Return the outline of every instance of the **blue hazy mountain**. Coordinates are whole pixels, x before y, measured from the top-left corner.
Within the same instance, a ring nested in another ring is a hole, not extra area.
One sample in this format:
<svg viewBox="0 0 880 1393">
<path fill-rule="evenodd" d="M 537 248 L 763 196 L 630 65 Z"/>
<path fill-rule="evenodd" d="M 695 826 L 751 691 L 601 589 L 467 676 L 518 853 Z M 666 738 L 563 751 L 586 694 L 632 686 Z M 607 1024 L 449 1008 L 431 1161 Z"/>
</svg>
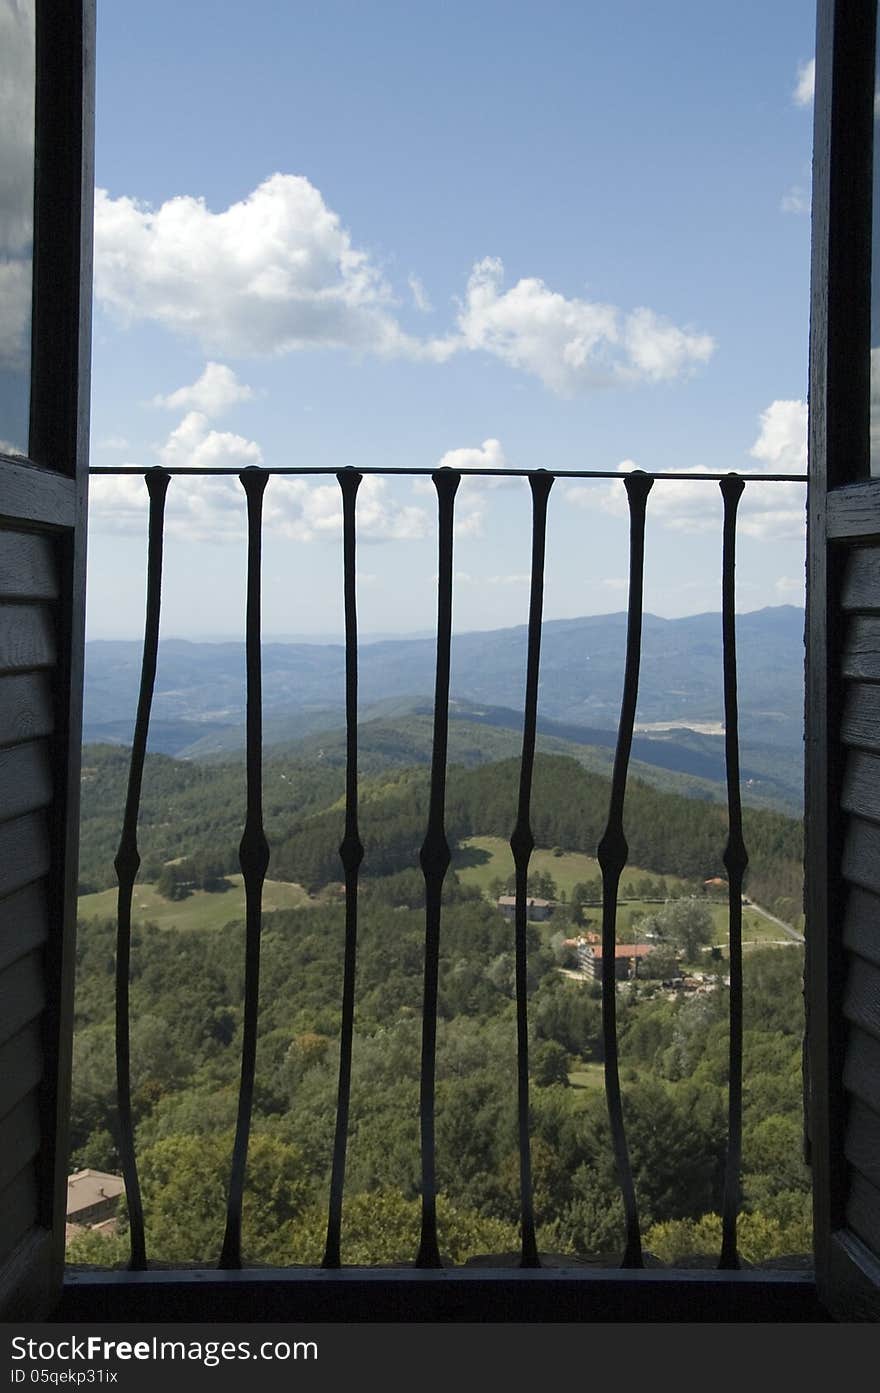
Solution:
<svg viewBox="0 0 880 1393">
<path fill-rule="evenodd" d="M 645 615 L 634 758 L 711 781 L 724 778 L 721 621 L 717 612 L 671 620 Z M 804 618 L 801 608 L 781 606 L 741 615 L 736 623 L 743 777 L 779 784 L 779 798 L 790 804 L 799 797 L 802 757 Z M 545 623 L 541 651 L 540 717 L 545 735 L 577 745 L 611 749 L 619 713 L 626 634 L 625 612 Z M 243 747 L 245 672 L 243 643 L 165 640 L 160 645 L 150 748 L 189 758 L 235 752 Z M 267 745 L 296 742 L 339 729 L 343 722 L 345 658 L 343 645 L 325 642 L 266 642 L 263 647 L 264 738 Z M 451 684 L 455 720 L 515 732 L 521 719 L 526 657 L 526 626 L 457 635 L 453 638 Z M 403 638 L 364 643 L 358 656 L 361 721 L 399 722 L 428 711 L 434 682 L 435 645 L 432 638 Z M 107 640 L 87 643 L 84 735 L 86 740 L 130 743 L 140 675 L 141 645 L 137 641 Z"/>
</svg>

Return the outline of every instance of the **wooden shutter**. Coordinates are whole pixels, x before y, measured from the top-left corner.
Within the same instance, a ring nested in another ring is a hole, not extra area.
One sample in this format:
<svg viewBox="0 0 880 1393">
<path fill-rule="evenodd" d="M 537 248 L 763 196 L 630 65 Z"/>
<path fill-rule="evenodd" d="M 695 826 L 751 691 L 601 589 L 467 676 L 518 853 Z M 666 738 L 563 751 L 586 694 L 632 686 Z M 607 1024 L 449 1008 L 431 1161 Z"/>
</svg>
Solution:
<svg viewBox="0 0 880 1393">
<path fill-rule="evenodd" d="M 816 63 L 810 397 L 810 483 L 808 564 L 807 773 L 807 959 L 809 1126 L 814 1183 L 817 1280 L 820 1296 L 839 1320 L 880 1319 L 880 478 L 870 476 L 870 366 L 871 324 L 871 252 L 876 6 L 863 0 L 819 0 Z"/>
<path fill-rule="evenodd" d="M 58 1293 L 63 1272 L 78 836 L 79 761 L 83 659 L 91 265 L 94 13 L 92 0 L 37 0 L 35 11 L 35 164 L 29 420 L 19 455 L 0 445 L 0 1320 L 44 1318 Z"/>
</svg>

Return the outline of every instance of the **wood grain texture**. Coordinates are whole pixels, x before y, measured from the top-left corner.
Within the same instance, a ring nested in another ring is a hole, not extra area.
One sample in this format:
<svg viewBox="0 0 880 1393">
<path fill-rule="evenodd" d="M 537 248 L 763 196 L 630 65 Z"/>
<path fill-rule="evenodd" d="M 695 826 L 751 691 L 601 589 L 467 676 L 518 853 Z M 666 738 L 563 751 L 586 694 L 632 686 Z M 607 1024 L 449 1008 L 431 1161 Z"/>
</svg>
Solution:
<svg viewBox="0 0 880 1393">
<path fill-rule="evenodd" d="M 42 1227 L 34 1227 L 29 1230 L 7 1258 L 0 1265 L 0 1321 L 5 1323 L 39 1319 L 44 1321 L 49 1311 L 53 1295 L 53 1260 L 52 1235 Z"/>
<path fill-rule="evenodd" d="M 21 743 L 51 734 L 54 726 L 54 712 L 51 675 L 48 671 L 0 676 L 0 748 Z"/>
<path fill-rule="evenodd" d="M 851 751 L 846 759 L 840 805 L 843 810 L 876 823 L 880 821 L 880 756 L 864 751 Z"/>
<path fill-rule="evenodd" d="M 829 1268 L 822 1285 L 826 1308 L 831 1310 L 834 1320 L 844 1322 L 870 1322 L 880 1319 L 880 1262 L 854 1234 L 839 1228 L 831 1237 L 829 1245 Z"/>
<path fill-rule="evenodd" d="M 3 1127 L 4 1144 L 0 1152 L 0 1193 L 40 1150 L 40 1113 L 36 1094 L 32 1093 L 20 1101 L 2 1121 Z"/>
<path fill-rule="evenodd" d="M 31 604 L 0 603 L 0 673 L 34 670 L 54 666 L 57 656 L 53 616 L 47 605 Z"/>
<path fill-rule="evenodd" d="M 7 599 L 51 600 L 57 598 L 59 589 L 55 539 L 46 533 L 23 532 L 0 527 L 0 597 Z"/>
<path fill-rule="evenodd" d="M 880 1114 L 855 1098 L 850 1106 L 845 1139 L 845 1154 L 850 1164 L 876 1188 L 880 1187 Z"/>
<path fill-rule="evenodd" d="M 31 953 L 19 959 L 0 973 L 0 1044 L 5 1042 L 38 1017 L 44 1005 L 45 995 L 41 957 L 40 953 Z"/>
<path fill-rule="evenodd" d="M 853 547 L 848 553 L 843 573 L 840 603 L 843 611 L 880 612 L 880 547 L 862 545 Z"/>
<path fill-rule="evenodd" d="M 880 1041 L 856 1026 L 851 1026 L 849 1030 L 843 1079 L 845 1087 L 851 1096 L 860 1099 L 880 1113 Z"/>
<path fill-rule="evenodd" d="M 842 869 L 845 879 L 852 885 L 860 886 L 876 894 L 880 893 L 880 827 L 861 818 L 851 816 L 846 828 L 842 859 Z"/>
<path fill-rule="evenodd" d="M 0 897 L 6 897 L 47 875 L 51 864 L 50 846 L 45 814 L 41 812 L 31 813 L 0 825 Z"/>
<path fill-rule="evenodd" d="M 849 966 L 844 997 L 844 1013 L 848 1021 L 864 1030 L 877 1039 L 880 1039 L 880 970 L 872 965 L 857 957 L 852 957 Z"/>
<path fill-rule="evenodd" d="M 4 458 L 1 465 L 3 486 L 0 492 L 0 519 L 8 523 L 33 523 L 42 527 L 67 528 L 74 526 L 77 515 L 77 493 L 73 480 L 51 471 L 26 462 L 16 463 Z"/>
<path fill-rule="evenodd" d="M 0 901 L 0 972 L 9 964 L 45 943 L 49 930 L 49 913 L 46 883 L 38 881 Z"/>
<path fill-rule="evenodd" d="M 841 665 L 842 674 L 845 678 L 874 682 L 880 681 L 880 618 L 872 615 L 855 615 L 850 620 L 847 628 L 843 646 Z"/>
<path fill-rule="evenodd" d="M 48 745 L 45 739 L 0 750 L 0 823 L 47 806 L 52 802 L 53 787 Z"/>
<path fill-rule="evenodd" d="M 849 1227 L 868 1247 L 873 1254 L 880 1254 L 880 1190 L 858 1171 L 850 1168 L 846 1216 Z"/>
<path fill-rule="evenodd" d="M 844 946 L 850 951 L 880 967 L 880 897 L 855 887 L 849 894 L 844 917 L 843 934 Z"/>
<path fill-rule="evenodd" d="M 829 539 L 859 538 L 857 539 L 880 537 L 880 479 L 867 479 L 833 490 L 828 496 L 827 531 Z M 852 359 L 851 350 L 847 356 Z M 863 455 L 861 448 L 857 454 Z"/>
<path fill-rule="evenodd" d="M 849 746 L 880 752 L 880 686 L 859 682 L 852 682 L 847 685 L 841 731 L 842 740 Z"/>
<path fill-rule="evenodd" d="M 43 1075 L 43 1051 L 38 1020 L 33 1020 L 0 1046 L 0 1118 L 6 1115 L 27 1093 L 36 1088 Z"/>
<path fill-rule="evenodd" d="M 9 1183 L 0 1194 L 0 1262 L 11 1253 L 22 1238 L 37 1222 L 38 1190 L 34 1163 L 30 1161 Z"/>
</svg>

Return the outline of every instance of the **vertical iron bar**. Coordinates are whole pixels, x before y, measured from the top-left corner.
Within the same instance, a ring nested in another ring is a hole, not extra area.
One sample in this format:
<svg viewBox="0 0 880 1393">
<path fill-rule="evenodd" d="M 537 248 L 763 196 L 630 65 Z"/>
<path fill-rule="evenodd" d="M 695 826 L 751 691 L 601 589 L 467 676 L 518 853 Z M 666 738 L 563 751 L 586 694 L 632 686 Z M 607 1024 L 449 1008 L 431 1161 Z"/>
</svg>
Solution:
<svg viewBox="0 0 880 1393">
<path fill-rule="evenodd" d="M 452 857 L 445 834 L 445 806 L 452 612 L 454 499 L 461 475 L 444 467 L 432 475 L 438 498 L 438 607 L 436 671 L 429 813 L 426 835 L 420 851 L 420 863 L 426 886 L 426 931 L 420 1090 L 420 1123 L 422 1202 L 420 1242 L 415 1266 L 434 1269 L 441 1266 L 436 1223 L 435 1090 L 438 979 L 442 885 Z"/>
<path fill-rule="evenodd" d="M 120 1159 L 124 1178 L 130 1230 L 130 1269 L 146 1270 L 146 1252 L 143 1209 L 135 1154 L 131 1096 L 130 1055 L 130 1009 L 129 998 L 131 931 L 131 910 L 134 884 L 140 864 L 137 830 L 142 781 L 157 661 L 160 614 L 165 499 L 171 476 L 162 469 L 151 469 L 144 474 L 149 497 L 148 548 L 145 628 L 140 687 L 133 739 L 122 833 L 114 864 L 118 881 L 115 1038 Z"/>
<path fill-rule="evenodd" d="M 252 466 L 238 476 L 246 494 L 248 530 L 246 627 L 246 759 L 247 805 L 245 826 L 239 849 L 239 860 L 244 880 L 246 903 L 245 977 L 241 1077 L 225 1231 L 219 1266 L 223 1268 L 241 1268 L 241 1225 L 245 1175 L 253 1099 L 258 1021 L 262 888 L 270 856 L 263 826 L 262 783 L 261 637 L 261 540 L 262 500 L 268 477 L 267 471 Z"/>
<path fill-rule="evenodd" d="M 554 477 L 543 470 L 529 477 L 533 506 L 531 585 L 528 631 L 527 666 L 519 798 L 516 824 L 510 839 L 515 869 L 515 964 L 517 1043 L 518 1109 L 521 1200 L 521 1267 L 540 1267 L 535 1228 L 529 1117 L 529 1071 L 527 987 L 527 900 L 529 864 L 534 842 L 530 821 L 530 809 L 535 750 L 543 600 L 547 504 Z"/>
<path fill-rule="evenodd" d="M 643 607 L 645 521 L 648 495 L 654 481 L 641 471 L 633 471 L 624 479 L 630 514 L 630 562 L 626 655 L 621 710 L 613 769 L 608 821 L 597 853 L 602 875 L 603 893 L 602 932 L 602 992 L 605 1089 L 614 1151 L 625 1216 L 626 1240 L 622 1266 L 639 1269 L 643 1264 L 636 1195 L 626 1138 L 620 1089 L 616 1016 L 616 921 L 619 885 L 629 850 L 624 832 L 623 812 L 638 693 Z"/>
<path fill-rule="evenodd" d="M 748 861 L 743 835 L 739 759 L 735 609 L 735 555 L 737 506 L 744 489 L 744 482 L 734 474 L 719 482 L 724 504 L 722 574 L 722 615 L 726 770 L 729 820 L 728 838 L 723 858 L 728 875 L 730 1002 L 728 1146 L 725 1173 L 722 1215 L 722 1245 L 719 1268 L 734 1269 L 739 1266 L 737 1250 L 737 1218 L 739 1202 L 742 1137 L 743 1006 L 742 960 L 742 900 L 743 880 Z"/>
<path fill-rule="evenodd" d="M 339 849 L 345 876 L 345 945 L 336 1126 L 333 1155 L 328 1222 L 323 1264 L 324 1268 L 339 1268 L 341 1261 L 341 1223 L 348 1129 L 355 997 L 358 875 L 364 852 L 358 825 L 357 715 L 358 667 L 355 557 L 356 553 L 355 511 L 357 491 L 363 477 L 351 468 L 337 474 L 343 497 L 343 550 L 346 674 L 346 793 L 344 837 Z"/>
</svg>

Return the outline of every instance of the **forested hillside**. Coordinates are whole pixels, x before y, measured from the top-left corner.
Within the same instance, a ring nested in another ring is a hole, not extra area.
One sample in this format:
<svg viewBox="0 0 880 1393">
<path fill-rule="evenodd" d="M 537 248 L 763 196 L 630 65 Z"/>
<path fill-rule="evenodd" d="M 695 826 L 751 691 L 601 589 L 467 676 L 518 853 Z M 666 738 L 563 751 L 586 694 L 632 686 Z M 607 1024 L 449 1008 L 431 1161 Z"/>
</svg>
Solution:
<svg viewBox="0 0 880 1393">
<path fill-rule="evenodd" d="M 156 880 L 164 863 L 179 856 L 211 861 L 220 874 L 236 872 L 244 805 L 244 767 L 239 763 L 196 763 L 148 755 L 139 834 L 143 880 Z M 271 852 L 269 876 L 318 888 L 342 878 L 338 850 L 343 830 L 344 768 L 336 761 L 299 762 L 273 756 L 264 765 L 265 826 Z M 656 874 L 681 876 L 701 887 L 704 880 L 724 874 L 727 813 L 720 805 L 664 792 L 633 778 L 628 785 L 625 815 L 631 862 Z M 382 876 L 416 867 L 427 820 L 428 770 L 392 767 L 361 782 L 360 830 L 365 847 L 364 876 Z M 536 758 L 531 821 L 537 845 L 595 854 L 607 817 L 610 786 L 606 778 L 588 771 L 568 757 L 541 755 Z M 81 891 L 104 889 L 116 883 L 112 863 L 118 841 L 128 768 L 128 753 L 116 747 L 87 747 L 84 753 L 81 871 Z M 802 911 L 802 830 L 800 822 L 769 810 L 745 810 L 745 834 L 750 863 L 746 886 L 751 896 L 793 924 Z M 448 780 L 446 828 L 451 846 L 479 833 L 508 837 L 516 820 L 519 761 L 510 759 L 471 768 L 451 767 Z"/>
<path fill-rule="evenodd" d="M 217 1259 L 240 1065 L 244 925 L 225 910 L 224 878 L 236 870 L 245 794 L 242 763 L 192 763 L 152 755 L 147 760 L 140 832 L 142 876 L 174 906 L 178 898 L 213 890 L 209 927 L 136 926 L 132 956 L 132 1065 L 137 1142 L 152 1257 L 166 1262 Z M 313 1263 L 321 1258 L 335 1110 L 344 918 L 339 892 L 344 770 L 338 762 L 301 764 L 285 757 L 266 759 L 264 782 L 271 879 L 301 883 L 310 894 L 302 909 L 276 909 L 264 918 L 256 1101 L 245 1219 L 248 1260 Z M 418 1227 L 418 1080 L 424 945 L 424 881 L 416 866 L 427 817 L 427 770 L 392 766 L 362 779 L 360 822 L 365 847 L 360 906 L 354 1071 L 343 1247 L 344 1262 L 411 1260 Z M 450 870 L 445 883 L 441 954 L 437 1119 L 441 1244 L 449 1260 L 516 1249 L 518 1215 L 513 930 L 491 901 Z M 618 988 L 621 1064 L 627 1123 L 647 1246 L 664 1261 L 717 1250 L 725 1131 L 728 1005 L 723 952 L 681 947 L 687 938 L 664 943 L 665 960 L 705 979 L 698 991 L 668 991 L 652 976 Z M 570 975 L 574 959 L 564 940 L 580 931 L 582 891 L 547 925 L 529 927 L 529 970 L 534 1166 L 541 1249 L 581 1257 L 620 1249 L 622 1229 L 601 1075 L 601 1011 L 597 984 Z M 801 948 L 788 946 L 750 951 L 746 958 L 746 1098 L 742 1238 L 743 1257 L 755 1262 L 809 1248 L 807 1172 L 801 1163 Z M 118 1170 L 113 1045 L 114 924 L 92 917 L 79 926 L 72 1165 Z M 633 779 L 627 793 L 626 820 L 631 863 L 698 906 L 705 879 L 722 873 L 727 812 L 716 804 L 667 793 Z M 593 855 L 607 816 L 609 782 L 568 757 L 541 755 L 536 759 L 532 819 L 537 845 Z M 111 886 L 127 773 L 127 751 L 93 746 L 84 752 L 82 888 Z M 515 820 L 518 760 L 449 769 L 446 827 L 453 850 L 475 835 L 507 837 Z M 794 921 L 799 907 L 801 824 L 778 814 L 753 810 L 746 819 L 751 895 Z M 71 1258 L 105 1263 L 123 1259 L 123 1242 L 88 1233 L 72 1242 Z"/>
<path fill-rule="evenodd" d="M 134 1108 L 151 1254 L 161 1261 L 214 1260 L 219 1248 L 239 1071 L 243 948 L 241 925 L 189 934 L 140 928 L 134 939 L 132 988 Z M 318 1262 L 322 1253 L 335 1110 L 342 947 L 342 911 L 328 906 L 273 914 L 265 926 L 254 1131 L 244 1222 L 249 1261 Z M 486 902 L 457 890 L 452 882 L 444 916 L 441 959 L 437 1121 L 441 1246 L 451 1260 L 517 1249 L 518 1201 L 512 930 Z M 342 1260 L 350 1262 L 412 1260 L 418 1232 L 418 1078 L 424 925 L 419 878 L 414 874 L 375 882 L 362 899 L 351 1125 Z M 727 991 L 674 1000 L 645 983 L 620 1001 L 621 1062 L 629 1136 L 648 1248 L 668 1261 L 699 1251 L 717 1252 L 725 1135 Z M 535 928 L 529 950 L 534 1169 L 541 1248 L 576 1255 L 619 1252 L 622 1224 L 599 1066 L 602 1058 L 599 989 L 559 974 L 559 949 L 542 943 Z M 800 1161 L 800 951 L 763 950 L 746 960 L 746 1094 L 742 1250 L 747 1261 L 809 1250 L 808 1174 Z M 117 1170 L 113 1065 L 113 926 L 96 922 L 81 930 L 71 1164 Z M 89 1234 L 72 1245 L 71 1257 L 104 1262 L 124 1257 L 124 1246 Z"/>
</svg>

